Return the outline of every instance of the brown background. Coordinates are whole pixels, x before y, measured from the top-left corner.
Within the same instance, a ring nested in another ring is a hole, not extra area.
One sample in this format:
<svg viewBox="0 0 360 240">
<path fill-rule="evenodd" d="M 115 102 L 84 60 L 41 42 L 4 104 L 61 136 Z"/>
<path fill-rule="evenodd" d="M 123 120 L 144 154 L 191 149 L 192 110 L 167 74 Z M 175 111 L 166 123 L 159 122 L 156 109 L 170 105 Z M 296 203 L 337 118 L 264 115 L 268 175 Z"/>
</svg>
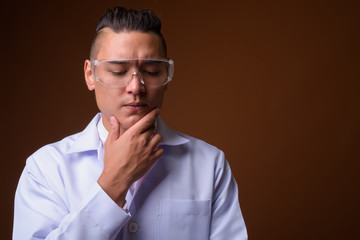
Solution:
<svg viewBox="0 0 360 240">
<path fill-rule="evenodd" d="M 302 1 L 242 1 L 172 1 L 168 0 L 136 1 L 88 1 L 15 1 L 1 8 L 1 120 L 2 136 L 1 141 L 2 165 L 0 179 L 2 185 L 1 204 L 2 208 L 1 229 L 2 239 L 11 239 L 13 199 L 17 182 L 27 157 L 41 146 L 82 130 L 97 111 L 93 95 L 85 86 L 82 69 L 98 19 L 106 9 L 118 5 L 136 8 L 150 8 L 161 17 L 169 54 L 175 61 L 175 77 L 168 90 L 161 115 L 172 128 L 202 139 L 224 150 L 239 185 L 241 207 L 251 239 L 358 239 L 359 231 L 359 158 L 360 118 L 359 77 L 360 7 L 357 1 Z"/>
</svg>

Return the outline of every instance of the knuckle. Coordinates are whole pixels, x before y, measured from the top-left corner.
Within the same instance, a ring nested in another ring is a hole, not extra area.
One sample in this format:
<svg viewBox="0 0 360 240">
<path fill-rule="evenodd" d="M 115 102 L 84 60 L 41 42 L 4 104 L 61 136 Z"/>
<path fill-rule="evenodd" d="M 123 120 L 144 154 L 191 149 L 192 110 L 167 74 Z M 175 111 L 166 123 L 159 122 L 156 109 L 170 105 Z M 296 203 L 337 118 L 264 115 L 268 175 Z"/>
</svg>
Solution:
<svg viewBox="0 0 360 240">
<path fill-rule="evenodd" d="M 133 133 L 129 133 L 128 139 L 131 141 L 135 141 L 137 137 L 137 135 Z"/>
<path fill-rule="evenodd" d="M 146 137 L 142 136 L 141 136 L 139 140 L 139 144 L 142 146 L 146 146 L 148 142 L 148 139 Z"/>
</svg>

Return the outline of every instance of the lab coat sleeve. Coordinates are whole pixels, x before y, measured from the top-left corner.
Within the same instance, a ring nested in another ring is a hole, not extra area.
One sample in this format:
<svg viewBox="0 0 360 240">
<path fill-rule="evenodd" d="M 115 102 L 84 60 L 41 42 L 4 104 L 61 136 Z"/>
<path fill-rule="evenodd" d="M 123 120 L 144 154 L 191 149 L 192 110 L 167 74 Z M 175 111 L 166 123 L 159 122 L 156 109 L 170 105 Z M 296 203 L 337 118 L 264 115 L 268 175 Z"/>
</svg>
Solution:
<svg viewBox="0 0 360 240">
<path fill-rule="evenodd" d="M 217 166 L 215 172 L 215 181 L 212 214 L 210 236 L 211 240 L 245 240 L 248 238 L 244 220 L 241 211 L 238 199 L 238 189 L 237 184 L 233 176 L 229 165 L 224 156 L 223 151 L 219 155 Z"/>
<path fill-rule="evenodd" d="M 117 205 L 101 188 L 97 183 L 94 183 L 88 194 L 82 201 L 77 210 L 70 211 L 66 200 L 66 196 L 62 196 L 49 185 L 46 179 L 33 159 L 28 159 L 27 164 L 20 178 L 15 196 L 14 217 L 13 240 L 41 239 L 58 240 L 91 239 L 98 240 L 114 239 L 116 235 L 129 219 L 130 215 Z"/>
</svg>

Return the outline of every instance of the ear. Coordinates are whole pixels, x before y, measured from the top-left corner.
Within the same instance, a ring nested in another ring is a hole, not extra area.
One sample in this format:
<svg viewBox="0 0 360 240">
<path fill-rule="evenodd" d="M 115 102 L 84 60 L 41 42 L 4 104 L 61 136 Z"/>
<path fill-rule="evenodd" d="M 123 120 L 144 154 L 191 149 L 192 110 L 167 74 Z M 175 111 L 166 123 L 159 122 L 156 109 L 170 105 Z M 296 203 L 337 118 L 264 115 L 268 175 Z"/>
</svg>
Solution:
<svg viewBox="0 0 360 240">
<path fill-rule="evenodd" d="M 86 83 L 89 90 L 91 91 L 95 89 L 95 81 L 94 77 L 92 73 L 91 63 L 90 60 L 87 59 L 84 64 L 84 74 Z"/>
</svg>

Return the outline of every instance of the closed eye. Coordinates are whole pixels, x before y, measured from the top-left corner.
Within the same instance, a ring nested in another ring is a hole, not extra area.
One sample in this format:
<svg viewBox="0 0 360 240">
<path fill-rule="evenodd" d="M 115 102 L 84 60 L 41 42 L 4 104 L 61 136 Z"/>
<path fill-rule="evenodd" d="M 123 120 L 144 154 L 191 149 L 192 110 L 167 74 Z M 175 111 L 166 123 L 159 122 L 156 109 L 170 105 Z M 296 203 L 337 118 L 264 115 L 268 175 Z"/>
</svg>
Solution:
<svg viewBox="0 0 360 240">
<path fill-rule="evenodd" d="M 160 72 L 161 71 L 143 71 L 143 74 L 146 74 L 152 76 L 158 76 Z"/>
<path fill-rule="evenodd" d="M 113 75 L 119 76 L 123 76 L 128 72 L 126 71 L 116 72 L 114 71 L 110 73 L 114 74 Z"/>
</svg>

